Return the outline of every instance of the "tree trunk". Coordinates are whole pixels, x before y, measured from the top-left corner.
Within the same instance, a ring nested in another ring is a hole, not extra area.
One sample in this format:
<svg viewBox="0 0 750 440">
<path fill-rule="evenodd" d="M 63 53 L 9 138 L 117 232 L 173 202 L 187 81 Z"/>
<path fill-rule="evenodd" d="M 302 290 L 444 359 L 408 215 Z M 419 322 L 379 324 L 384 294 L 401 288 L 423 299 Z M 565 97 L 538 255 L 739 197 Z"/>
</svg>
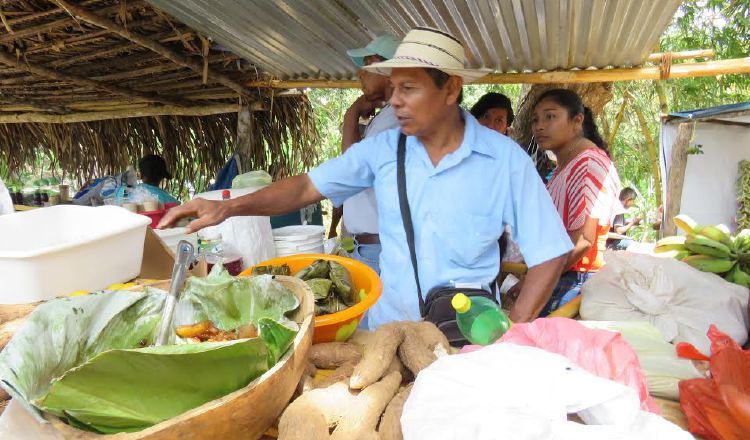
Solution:
<svg viewBox="0 0 750 440">
<path fill-rule="evenodd" d="M 555 88 L 562 88 L 574 90 L 580 95 L 585 105 L 591 109 L 595 118 L 612 98 L 612 83 L 563 84 L 525 84 L 523 88 L 524 97 L 517 109 L 515 119 L 512 126 L 512 136 L 526 151 L 530 153 L 532 136 L 531 125 L 533 106 L 540 95 L 547 90 Z M 545 156 L 538 156 L 537 168 L 542 177 L 546 176 L 553 166 Z"/>
</svg>

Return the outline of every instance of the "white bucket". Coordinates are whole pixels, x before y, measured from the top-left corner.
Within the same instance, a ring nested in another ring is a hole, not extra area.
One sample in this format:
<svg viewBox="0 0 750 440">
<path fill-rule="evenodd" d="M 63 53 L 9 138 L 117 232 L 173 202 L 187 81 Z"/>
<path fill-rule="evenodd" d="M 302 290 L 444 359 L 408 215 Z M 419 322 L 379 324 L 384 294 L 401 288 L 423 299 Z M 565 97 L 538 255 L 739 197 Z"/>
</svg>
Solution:
<svg viewBox="0 0 750 440">
<path fill-rule="evenodd" d="M 275 229 L 273 231 L 274 241 L 307 241 L 320 239 L 322 242 L 322 239 L 325 234 L 325 229 L 323 226 L 315 225 L 294 225 Z"/>
<path fill-rule="evenodd" d="M 322 253 L 325 230 L 324 226 L 310 225 L 296 225 L 273 229 L 274 241 L 277 257 L 306 253 Z"/>
</svg>

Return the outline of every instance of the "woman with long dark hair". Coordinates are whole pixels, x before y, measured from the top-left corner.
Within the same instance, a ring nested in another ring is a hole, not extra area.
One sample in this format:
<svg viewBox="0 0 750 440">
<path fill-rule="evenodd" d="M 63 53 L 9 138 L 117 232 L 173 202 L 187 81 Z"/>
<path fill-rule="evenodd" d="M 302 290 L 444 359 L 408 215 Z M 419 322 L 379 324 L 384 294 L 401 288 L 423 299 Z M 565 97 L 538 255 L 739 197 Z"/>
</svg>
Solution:
<svg viewBox="0 0 750 440">
<path fill-rule="evenodd" d="M 547 185 L 548 190 L 574 246 L 567 263 L 567 271 L 563 273 L 548 303 L 540 316 L 544 316 L 568 302 L 577 296 L 583 283 L 603 266 L 603 253 L 606 247 L 606 239 L 614 217 L 621 209 L 618 197 L 620 190 L 620 180 L 616 169 L 608 154 L 607 145 L 599 133 L 590 109 L 584 106 L 580 97 L 574 91 L 563 89 L 551 89 L 542 94 L 535 104 L 532 119 L 532 132 L 537 143 L 541 149 L 553 152 L 557 158 L 557 165 Z"/>
</svg>

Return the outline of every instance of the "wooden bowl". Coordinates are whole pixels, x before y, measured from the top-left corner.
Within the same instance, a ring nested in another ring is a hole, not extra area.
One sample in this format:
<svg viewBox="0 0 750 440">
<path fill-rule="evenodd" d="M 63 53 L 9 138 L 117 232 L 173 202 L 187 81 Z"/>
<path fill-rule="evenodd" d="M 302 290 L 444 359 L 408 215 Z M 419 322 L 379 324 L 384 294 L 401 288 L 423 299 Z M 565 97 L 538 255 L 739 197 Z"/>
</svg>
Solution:
<svg viewBox="0 0 750 440">
<path fill-rule="evenodd" d="M 297 295 L 300 300 L 300 306 L 291 318 L 300 325 L 300 329 L 294 340 L 293 345 L 274 367 L 245 387 L 221 398 L 211 401 L 178 416 L 137 432 L 102 435 L 76 429 L 54 416 L 46 414 L 45 418 L 50 421 L 55 430 L 65 439 L 88 440 L 94 439 L 107 440 L 141 440 L 240 439 L 247 440 L 258 439 L 278 418 L 283 410 L 288 404 L 303 374 L 307 361 L 307 353 L 312 343 L 313 333 L 314 301 L 312 293 L 306 283 L 294 277 L 279 276 L 275 278 Z"/>
</svg>

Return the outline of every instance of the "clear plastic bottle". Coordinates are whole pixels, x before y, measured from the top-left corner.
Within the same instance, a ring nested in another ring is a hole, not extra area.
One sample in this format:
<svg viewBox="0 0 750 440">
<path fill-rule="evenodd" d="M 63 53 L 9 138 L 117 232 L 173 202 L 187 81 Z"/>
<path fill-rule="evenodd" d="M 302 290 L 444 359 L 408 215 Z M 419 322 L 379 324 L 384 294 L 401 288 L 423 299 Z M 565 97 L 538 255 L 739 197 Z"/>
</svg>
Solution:
<svg viewBox="0 0 750 440">
<path fill-rule="evenodd" d="M 236 276 L 243 270 L 243 263 L 241 254 L 231 245 L 222 241 L 222 235 L 209 229 L 205 229 L 198 232 L 198 257 L 206 260 L 207 266 L 207 271 L 210 272 L 214 265 L 218 264 L 222 264 L 231 275 Z"/>
<path fill-rule="evenodd" d="M 456 311 L 456 316 L 458 327 L 461 332 L 472 344 L 483 345 L 488 345 L 494 342 L 501 337 L 511 327 L 511 322 L 497 304 L 489 299 L 482 297 L 475 297 L 471 298 L 462 293 L 457 293 L 450 302 Z"/>
</svg>

